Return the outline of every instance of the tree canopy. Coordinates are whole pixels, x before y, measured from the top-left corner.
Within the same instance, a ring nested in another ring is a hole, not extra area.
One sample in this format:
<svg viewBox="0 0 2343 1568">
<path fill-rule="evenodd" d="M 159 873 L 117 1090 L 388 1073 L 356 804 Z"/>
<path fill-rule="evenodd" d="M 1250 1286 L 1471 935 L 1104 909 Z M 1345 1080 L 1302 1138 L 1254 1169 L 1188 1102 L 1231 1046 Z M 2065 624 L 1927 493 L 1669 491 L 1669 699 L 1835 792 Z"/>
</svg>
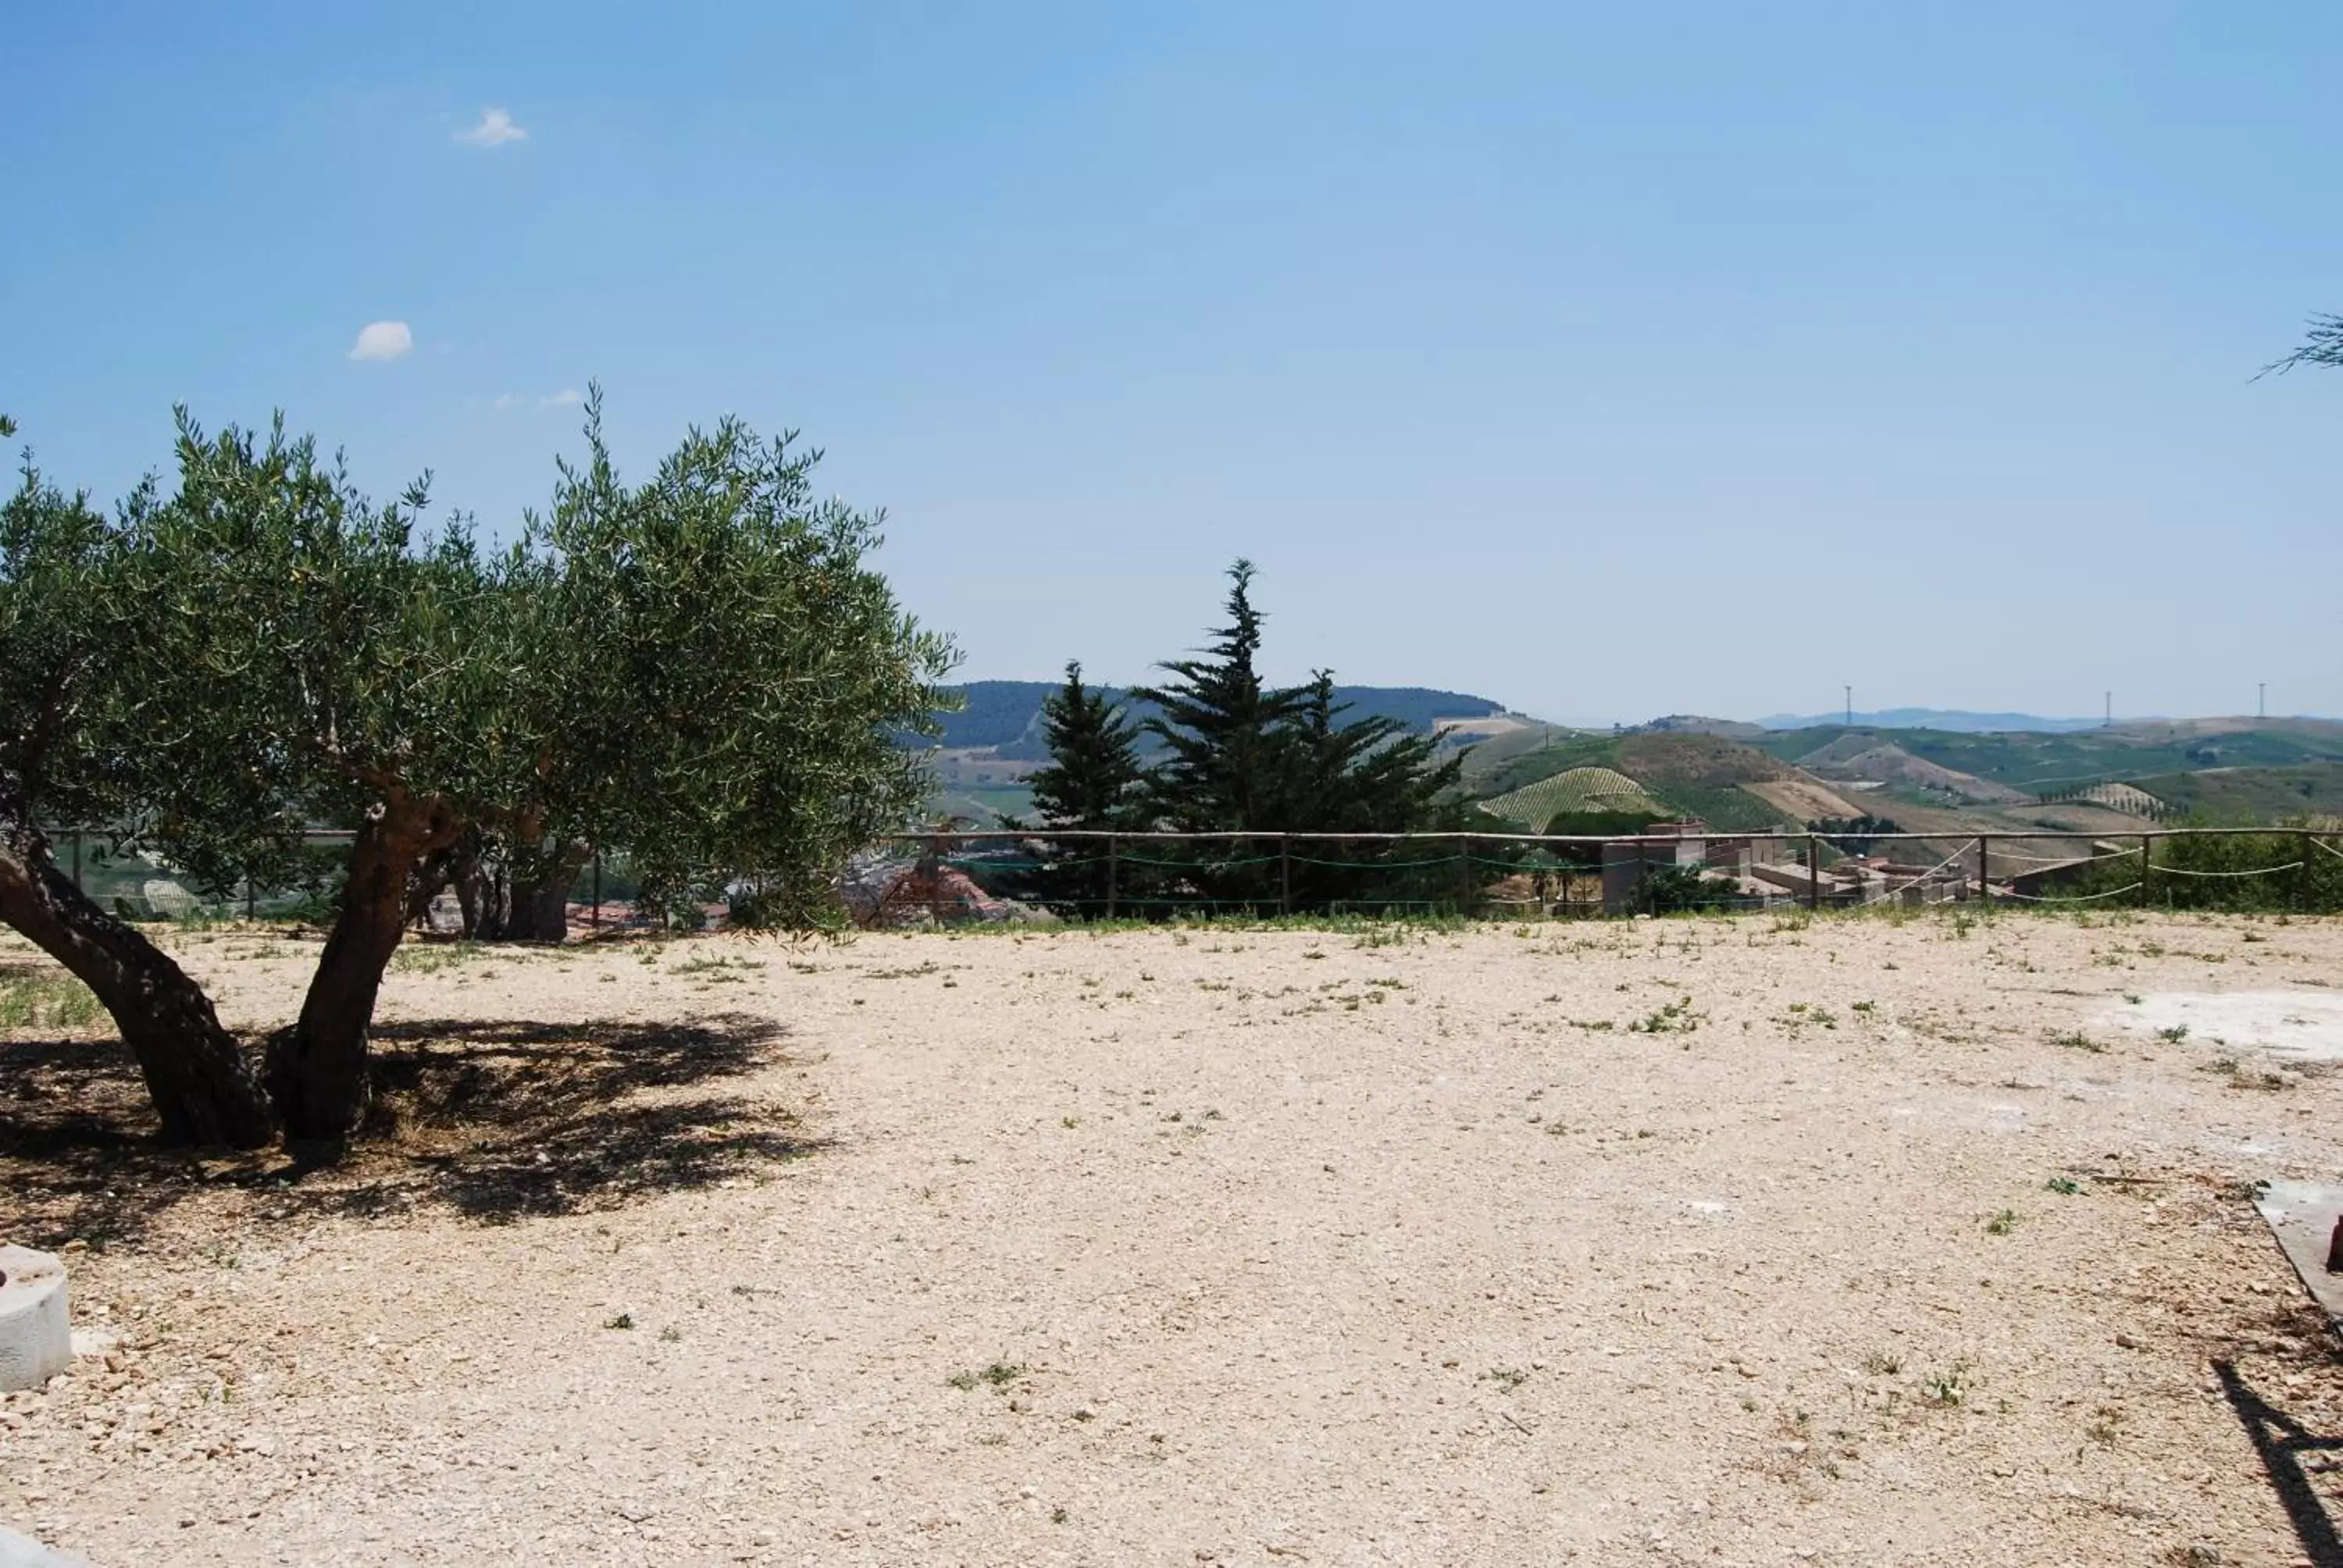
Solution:
<svg viewBox="0 0 2343 1568">
<path fill-rule="evenodd" d="M 902 611 L 870 560 L 880 519 L 813 493 L 817 453 L 730 420 L 692 432 L 638 486 L 621 481 L 603 437 L 598 391 L 588 410 L 585 460 L 559 467 L 550 506 L 503 549 L 484 548 L 467 518 L 427 526 L 423 481 L 387 504 L 371 501 L 310 438 L 231 427 L 211 435 L 180 413 L 174 486 L 146 485 L 111 522 L 31 475 L 0 522 L 0 826 L 17 825 L 0 864 L 0 915 L 23 928 L 98 929 L 104 917 L 47 863 L 30 799 L 79 819 L 109 821 L 213 888 L 294 875 L 320 826 L 349 832 L 329 933 L 297 1019 L 269 1040 L 260 1132 L 273 1111 L 289 1141 L 340 1140 L 358 1126 L 368 1099 L 367 1036 L 380 980 L 423 892 L 467 856 L 538 909 L 531 934 L 560 939 L 570 879 L 595 845 L 626 850 L 660 902 L 696 920 L 704 900 L 729 898 L 739 923 L 809 927 L 839 919 L 834 883 L 848 852 L 907 818 L 924 792 L 920 759 L 894 737 L 931 727 L 952 648 Z M 161 983 L 153 962 L 115 956 L 112 1007 L 129 1037 L 135 1021 L 115 1000 Z M 166 1131 L 201 1141 L 216 1132 L 166 1108 Z M 10 890 L 44 890 L 64 916 Z"/>
<path fill-rule="evenodd" d="M 1441 741 L 1385 715 L 1348 721 L 1331 671 L 1320 669 L 1303 688 L 1273 688 L 1259 672 L 1264 618 L 1252 601 L 1253 566 L 1242 559 L 1230 568 L 1225 624 L 1201 652 L 1160 666 L 1172 678 L 1130 694 L 1155 709 L 1134 735 L 1110 701 L 1082 686 L 1080 664 L 1069 664 L 1067 687 L 1048 701 L 1049 764 L 1031 779 L 1044 824 L 1231 836 L 1223 846 L 1155 848 L 1118 879 L 1116 908 L 1139 913 L 1192 906 L 1309 909 L 1360 895 L 1360 875 L 1380 873 L 1387 897 L 1422 902 L 1421 879 L 1391 880 L 1388 850 L 1362 846 L 1346 862 L 1263 854 L 1261 839 L 1291 833 L 1395 834 L 1456 827 L 1462 820 L 1461 754 L 1441 755 Z M 1067 856 L 1068 864 L 1011 888 L 1074 889 L 1081 896 L 1050 900 L 1084 910 L 1100 902 L 1095 844 Z M 1155 742 L 1155 758 L 1143 761 L 1135 744 L 1142 736 Z"/>
</svg>

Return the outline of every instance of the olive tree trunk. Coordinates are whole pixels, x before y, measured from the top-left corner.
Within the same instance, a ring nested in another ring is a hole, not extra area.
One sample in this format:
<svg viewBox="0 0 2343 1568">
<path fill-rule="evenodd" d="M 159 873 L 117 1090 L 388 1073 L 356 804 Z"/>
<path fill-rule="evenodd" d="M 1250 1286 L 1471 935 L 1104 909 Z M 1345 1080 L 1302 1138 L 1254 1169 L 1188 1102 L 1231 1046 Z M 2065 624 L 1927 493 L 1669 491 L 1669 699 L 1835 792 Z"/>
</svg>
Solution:
<svg viewBox="0 0 2343 1568">
<path fill-rule="evenodd" d="M 547 845 L 530 866 L 516 866 L 509 898 L 508 935 L 511 940 L 558 944 L 567 940 L 570 894 L 591 855 L 590 847 L 577 840 Z"/>
<path fill-rule="evenodd" d="M 584 841 L 522 839 L 535 847 L 524 852 L 507 851 L 480 859 L 474 897 L 481 910 L 474 932 L 481 940 L 558 943 L 567 940 L 569 896 L 593 851 Z"/>
<path fill-rule="evenodd" d="M 167 1143 L 256 1148 L 270 1142 L 275 1131 L 268 1101 L 236 1040 L 224 1029 L 205 992 L 174 960 L 129 925 L 102 910 L 55 865 L 50 848 L 14 784 L 0 779 L 0 920 L 41 948 L 87 986 L 112 1016 L 142 1073 Z"/>
<path fill-rule="evenodd" d="M 369 1101 L 368 1041 L 371 1020 L 383 974 L 405 931 L 409 879 L 427 856 L 454 841 L 461 828 L 443 803 L 419 801 L 397 791 L 360 823 L 354 839 L 339 913 L 325 945 L 297 1022 L 270 1040 L 266 1077 L 288 1143 L 338 1141 L 357 1130 Z"/>
</svg>

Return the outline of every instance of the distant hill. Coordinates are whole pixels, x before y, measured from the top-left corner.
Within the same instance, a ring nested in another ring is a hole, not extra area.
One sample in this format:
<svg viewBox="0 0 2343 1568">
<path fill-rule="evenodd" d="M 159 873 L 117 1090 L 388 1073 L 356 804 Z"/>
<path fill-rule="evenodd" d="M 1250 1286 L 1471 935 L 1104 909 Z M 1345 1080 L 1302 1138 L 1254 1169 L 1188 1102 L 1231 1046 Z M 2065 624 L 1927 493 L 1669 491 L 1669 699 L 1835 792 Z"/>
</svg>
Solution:
<svg viewBox="0 0 2343 1568">
<path fill-rule="evenodd" d="M 947 749 L 991 749 L 1001 760 L 1039 760 L 1046 755 L 1041 723 L 1042 702 L 1061 688 L 1058 682 L 985 680 L 950 689 L 964 696 L 963 710 L 938 715 L 943 732 L 939 744 Z M 1413 733 L 1429 733 L 1441 719 L 1486 719 L 1506 712 L 1502 704 L 1486 698 L 1428 688 L 1336 687 L 1336 702 L 1351 704 L 1350 720 L 1378 715 L 1396 719 Z M 1131 703 L 1130 715 L 1135 722 L 1155 712 L 1151 704 Z M 1118 701 L 1130 701 L 1127 690 L 1110 687 L 1098 689 Z"/>
<path fill-rule="evenodd" d="M 1854 726 L 1889 729 L 1918 729 L 1961 732 L 2062 732 L 2101 728 L 2103 719 L 2048 718 L 2021 713 L 1990 713 L 1906 708 L 1872 712 L 1857 712 L 1852 716 Z M 1758 726 L 1766 730 L 1795 730 L 1828 727 L 1845 727 L 1848 721 L 1844 711 L 1807 716 L 1773 715 L 1756 721 Z"/>
<path fill-rule="evenodd" d="M 2184 773 L 2144 777 L 2135 781 L 2139 790 L 2155 798 L 2166 810 L 2218 825 L 2261 825 L 2307 821 L 2323 825 L 2343 819 L 2343 765 L 2328 762 L 2284 767 L 2209 768 Z"/>
<path fill-rule="evenodd" d="M 1975 732 L 1831 723 L 1770 734 L 1757 744 L 1773 757 L 1804 769 L 1845 776 L 1846 763 L 1863 753 L 1885 747 L 1945 769 L 2034 796 L 2097 781 L 2138 781 L 2143 775 L 2187 772 L 2212 767 L 2281 767 L 2343 759 L 2343 723 L 2324 720 L 2239 719 L 2224 720 L 2133 721 L 2084 730 Z"/>
<path fill-rule="evenodd" d="M 1741 721 L 1694 715 L 1670 715 L 1652 719 L 1635 728 L 1641 732 L 1662 733 L 1701 733 L 1723 736 L 1742 739 L 1757 739 L 1766 733 L 1766 726 Z"/>
</svg>

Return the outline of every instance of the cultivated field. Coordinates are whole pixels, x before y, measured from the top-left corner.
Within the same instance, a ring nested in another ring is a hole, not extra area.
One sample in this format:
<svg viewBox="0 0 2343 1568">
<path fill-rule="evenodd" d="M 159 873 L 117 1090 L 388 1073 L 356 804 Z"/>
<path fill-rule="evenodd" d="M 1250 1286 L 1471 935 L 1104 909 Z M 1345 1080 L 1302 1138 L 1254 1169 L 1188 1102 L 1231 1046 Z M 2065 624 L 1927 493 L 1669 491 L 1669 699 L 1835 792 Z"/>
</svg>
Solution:
<svg viewBox="0 0 2343 1568">
<path fill-rule="evenodd" d="M 2284 1564 L 2311 1559 L 2238 1414 L 2257 1399 L 2313 1437 L 2343 1435 L 2338 1364 L 2240 1187 L 2257 1177 L 2333 1180 L 2343 1159 L 2337 1080 L 2257 1050 L 2248 1030 L 2316 1045 L 2343 971 L 2343 922 L 1945 918 L 1666 921 L 1405 933 L 1371 930 L 874 937 L 806 949 L 726 937 L 531 953 L 410 950 L 386 990 L 382 1048 L 396 1127 L 343 1171 L 180 1162 L 145 1151 L 126 1069 L 88 1025 L 0 1024 L 0 1232 L 70 1248 L 81 1325 L 120 1336 L 59 1386 L 0 1406 L 0 1519 L 108 1568 L 162 1563 L 1774 1564 Z M 284 1020 L 312 950 L 286 936 L 196 933 L 176 941 L 240 1027 Z M 2341 1480 L 2313 1450 L 2293 1502 L 2314 1537 Z M 2205 993 L 2291 993 L 2234 1012 Z"/>
</svg>

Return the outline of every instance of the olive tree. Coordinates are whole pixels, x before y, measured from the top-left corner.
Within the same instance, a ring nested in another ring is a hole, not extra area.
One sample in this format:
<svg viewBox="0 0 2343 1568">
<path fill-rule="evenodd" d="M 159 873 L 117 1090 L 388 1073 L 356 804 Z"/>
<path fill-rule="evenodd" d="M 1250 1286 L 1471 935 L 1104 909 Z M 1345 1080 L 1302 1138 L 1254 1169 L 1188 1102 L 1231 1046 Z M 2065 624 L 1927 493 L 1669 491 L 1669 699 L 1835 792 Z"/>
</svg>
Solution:
<svg viewBox="0 0 2343 1568">
<path fill-rule="evenodd" d="M 923 791 L 917 761 L 891 736 L 930 726 L 951 649 L 899 609 L 885 579 L 866 564 L 879 519 L 812 496 L 813 454 L 731 422 L 693 433 L 638 487 L 621 483 L 601 434 L 598 394 L 588 417 L 586 462 L 561 467 L 552 506 L 508 551 L 484 554 L 466 526 L 422 527 L 423 486 L 387 506 L 370 503 L 309 441 L 231 429 L 209 437 L 181 414 L 177 492 L 134 509 L 125 573 L 142 610 L 117 656 L 146 739 L 133 764 L 156 839 L 204 879 L 267 878 L 293 863 L 312 824 L 343 824 L 354 833 L 334 921 L 297 1020 L 270 1040 L 266 1079 L 288 1141 L 337 1140 L 357 1128 L 367 1102 L 367 1034 L 381 979 L 407 926 L 414 885 L 468 840 L 504 857 L 515 886 L 557 909 L 589 846 L 622 847 L 670 905 L 729 892 L 745 921 L 804 926 L 827 920 L 845 854 L 906 815 Z"/>
<path fill-rule="evenodd" d="M 131 799 L 120 758 L 138 739 L 122 725 L 121 687 L 107 655 L 125 618 L 139 608 L 117 591 L 121 530 L 79 495 L 67 495 L 26 463 L 19 487 L 0 510 L 0 920 L 27 938 L 84 982 L 111 1014 L 147 1086 L 166 1142 L 257 1147 L 274 1132 L 267 1101 L 239 1046 L 195 980 L 138 930 L 98 907 L 55 864 L 44 823 L 120 821 Z"/>
<path fill-rule="evenodd" d="M 902 731 L 930 733 L 954 654 L 948 639 L 920 628 L 866 558 L 879 544 L 881 518 L 815 495 L 811 478 L 821 457 L 790 432 L 769 441 L 735 418 L 689 434 L 639 486 L 621 480 L 603 436 L 598 388 L 587 406 L 585 459 L 561 466 L 549 510 L 530 519 L 524 563 L 534 635 L 560 652 L 536 664 L 528 684 L 536 732 L 555 737 L 514 809 L 522 831 L 540 835 L 534 866 L 568 885 L 590 844 L 628 850 L 649 896 L 694 919 L 702 900 L 729 896 L 739 923 L 805 928 L 836 918 L 835 880 L 849 853 L 910 818 L 927 791 L 920 759 L 896 740 Z"/>
<path fill-rule="evenodd" d="M 338 461 L 321 461 L 312 440 L 288 438 L 280 421 L 265 436 L 232 427 L 209 437 L 181 411 L 176 493 L 134 509 L 124 575 L 142 613 L 118 651 L 141 739 L 134 762 L 156 839 L 202 879 L 274 879 L 296 862 L 312 824 L 341 824 L 353 831 L 336 914 L 296 1020 L 269 1040 L 266 1081 L 288 1142 L 338 1138 L 355 1129 L 367 1101 L 367 1038 L 382 975 L 404 932 L 409 876 L 499 798 L 528 739 L 514 732 L 509 694 L 521 653 L 513 641 L 499 560 L 484 560 L 466 528 L 422 528 L 423 485 L 380 507 L 359 493 Z"/>
</svg>

